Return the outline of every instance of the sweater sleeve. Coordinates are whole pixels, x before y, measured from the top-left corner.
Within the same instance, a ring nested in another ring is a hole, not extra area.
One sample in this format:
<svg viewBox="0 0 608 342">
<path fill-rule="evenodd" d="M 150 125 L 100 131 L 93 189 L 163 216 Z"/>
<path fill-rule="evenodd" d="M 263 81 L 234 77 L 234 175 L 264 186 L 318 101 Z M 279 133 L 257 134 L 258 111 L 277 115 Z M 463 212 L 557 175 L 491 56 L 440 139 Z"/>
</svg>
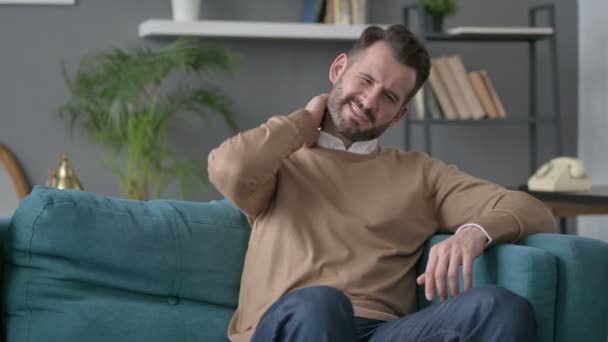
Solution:
<svg viewBox="0 0 608 342">
<path fill-rule="evenodd" d="M 275 190 L 277 173 L 283 160 L 306 144 L 313 143 L 316 135 L 316 128 L 310 114 L 304 110 L 299 110 L 287 116 L 274 116 L 261 126 L 239 134 L 225 141 L 218 147 L 212 150 L 208 157 L 208 173 L 210 181 L 217 188 L 220 193 L 231 201 L 250 218 L 254 219 L 267 207 L 271 200 Z"/>
<path fill-rule="evenodd" d="M 430 158 L 427 175 L 436 206 L 440 229 L 453 232 L 461 225 L 467 223 L 474 223 L 484 228 L 491 238 L 491 245 L 502 243 L 513 243 L 528 235 L 536 233 L 554 233 L 556 228 L 555 221 L 549 209 L 540 201 L 524 192 L 509 190 L 496 184 L 469 175 L 452 165 L 448 165 L 438 160 Z"/>
</svg>

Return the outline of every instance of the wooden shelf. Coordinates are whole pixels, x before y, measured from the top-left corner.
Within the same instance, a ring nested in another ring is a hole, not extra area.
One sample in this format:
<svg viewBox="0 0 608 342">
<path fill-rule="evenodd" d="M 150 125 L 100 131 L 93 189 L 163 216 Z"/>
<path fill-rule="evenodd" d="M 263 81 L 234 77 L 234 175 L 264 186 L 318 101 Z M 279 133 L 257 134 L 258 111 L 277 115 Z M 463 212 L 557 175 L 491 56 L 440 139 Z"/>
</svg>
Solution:
<svg viewBox="0 0 608 342">
<path fill-rule="evenodd" d="M 335 25 L 312 23 L 253 22 L 249 21 L 222 21 L 208 20 L 189 22 L 179 22 L 171 20 L 157 19 L 150 19 L 139 24 L 139 37 L 184 36 L 196 36 L 218 38 L 246 38 L 300 40 L 333 41 L 351 41 L 356 40 L 367 25 Z"/>
<path fill-rule="evenodd" d="M 493 119 L 455 119 L 451 120 L 447 119 L 433 119 L 429 120 L 431 125 L 526 125 L 536 123 L 551 123 L 556 119 L 549 117 L 527 117 L 523 118 L 515 118 Z M 415 119 L 409 119 L 409 123 L 416 125 L 421 125 L 425 124 L 425 120 Z"/>
<path fill-rule="evenodd" d="M 497 34 L 485 33 L 447 34 L 448 33 L 429 33 L 426 37 L 427 41 L 454 42 L 527 42 L 545 39 L 551 37 L 554 33 L 541 33 L 537 34 L 531 33 Z"/>
<path fill-rule="evenodd" d="M 445 33 L 429 33 L 426 40 L 441 41 L 470 41 L 479 42 L 488 41 L 492 42 L 501 41 L 532 41 L 551 37 L 554 33 L 553 27 L 455 27 L 447 30 Z"/>
</svg>

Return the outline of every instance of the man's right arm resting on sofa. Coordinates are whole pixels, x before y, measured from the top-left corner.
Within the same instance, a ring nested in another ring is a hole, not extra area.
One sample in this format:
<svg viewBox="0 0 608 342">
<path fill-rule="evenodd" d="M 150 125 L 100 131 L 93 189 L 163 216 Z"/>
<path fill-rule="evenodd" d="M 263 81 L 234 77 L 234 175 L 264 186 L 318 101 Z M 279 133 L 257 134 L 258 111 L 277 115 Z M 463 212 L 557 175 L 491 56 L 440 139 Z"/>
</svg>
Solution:
<svg viewBox="0 0 608 342">
<path fill-rule="evenodd" d="M 317 126 L 310 112 L 303 110 L 299 110 L 287 116 L 274 116 L 261 126 L 239 134 L 227 140 L 209 154 L 208 161 L 208 169 L 209 179 L 224 196 L 230 200 L 250 218 L 254 218 L 266 208 L 270 201 L 275 189 L 277 172 L 281 165 L 282 161 L 303 146 L 312 144 L 318 135 Z"/>
</svg>

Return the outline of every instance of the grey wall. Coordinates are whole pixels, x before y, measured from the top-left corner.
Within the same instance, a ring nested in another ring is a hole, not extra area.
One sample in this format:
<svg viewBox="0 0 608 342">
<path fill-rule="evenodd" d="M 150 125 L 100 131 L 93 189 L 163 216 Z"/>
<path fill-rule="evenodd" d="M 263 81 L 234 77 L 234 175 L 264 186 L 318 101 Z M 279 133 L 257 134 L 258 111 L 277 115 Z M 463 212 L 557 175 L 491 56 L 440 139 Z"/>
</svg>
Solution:
<svg viewBox="0 0 608 342">
<path fill-rule="evenodd" d="M 8 217 L 12 216 L 19 203 L 19 198 L 15 192 L 11 177 L 6 169 L 0 165 L 0 194 L 2 194 L 0 197 L 0 217 Z"/>
<path fill-rule="evenodd" d="M 157 48 L 168 40 L 142 40 L 137 37 L 137 24 L 148 18 L 170 18 L 170 0 L 79 0 L 76 6 L 26 6 L 0 5 L 0 140 L 11 148 L 22 164 L 33 184 L 43 184 L 51 167 L 55 167 L 61 150 L 68 153 L 80 179 L 87 190 L 109 195 L 119 195 L 114 175 L 99 163 L 104 153 L 98 146 L 77 135 L 71 138 L 56 114 L 56 108 L 69 97 L 60 75 L 59 62 L 65 61 L 69 70 L 73 70 L 82 56 L 110 48 L 143 43 Z M 265 121 L 271 115 L 288 113 L 305 105 L 309 98 L 329 89 L 328 67 L 335 56 L 349 47 L 348 43 L 254 40 L 213 40 L 230 48 L 241 57 L 241 70 L 234 78 L 215 76 L 208 78 L 231 96 L 242 129 L 251 128 Z M 435 127 L 435 156 L 458 164 L 469 173 L 510 186 L 523 183 L 528 177 L 527 130 L 523 127 Z M 468 69 L 483 68 L 488 70 L 510 115 L 514 117 L 523 116 L 527 109 L 527 57 L 525 44 L 433 44 L 428 47 L 434 55 L 457 52 L 462 55 Z M 577 126 L 577 9 L 575 1 L 555 0 L 557 8 L 559 62 L 564 141 L 567 154 L 575 154 Z M 202 18 L 209 19 L 296 21 L 299 15 L 301 1 L 265 0 L 225 0 L 221 1 L 203 1 Z M 446 26 L 469 25 L 527 25 L 527 7 L 541 1 L 461 0 L 459 13 L 446 21 Z M 185 156 L 205 160 L 210 149 L 229 136 L 229 132 L 219 120 L 210 120 L 202 124 L 192 120 L 185 120 L 174 128 L 172 138 Z M 383 23 L 401 22 L 400 6 L 409 1 L 371 0 L 370 22 Z M 551 130 L 541 129 L 540 161 L 555 156 Z M 396 127 L 383 138 L 383 144 L 404 146 L 403 127 Z M 552 109 L 545 90 L 539 99 L 543 111 Z M 172 186 L 164 195 L 169 198 L 180 198 L 177 186 Z M 421 131 L 417 129 L 414 134 L 414 148 L 422 148 Z M 211 191 L 197 198 L 209 199 L 218 197 L 217 192 Z M 545 49 L 538 51 L 542 61 L 546 58 Z M 542 89 L 548 89 L 548 81 L 543 77 Z"/>
<path fill-rule="evenodd" d="M 608 25 L 603 14 L 608 11 L 608 3 L 603 0 L 588 0 L 580 2 L 579 23 L 579 69 L 580 79 L 579 96 L 580 100 L 579 105 L 579 155 L 588 167 L 588 171 L 593 185 L 608 185 L 608 160 L 606 150 L 608 139 L 606 132 L 608 128 L 608 119 L 606 112 L 608 105 L 608 45 L 606 38 L 608 34 Z M 604 216 L 596 217 L 582 217 L 578 219 L 579 234 L 602 239 L 608 242 L 608 219 Z"/>
</svg>

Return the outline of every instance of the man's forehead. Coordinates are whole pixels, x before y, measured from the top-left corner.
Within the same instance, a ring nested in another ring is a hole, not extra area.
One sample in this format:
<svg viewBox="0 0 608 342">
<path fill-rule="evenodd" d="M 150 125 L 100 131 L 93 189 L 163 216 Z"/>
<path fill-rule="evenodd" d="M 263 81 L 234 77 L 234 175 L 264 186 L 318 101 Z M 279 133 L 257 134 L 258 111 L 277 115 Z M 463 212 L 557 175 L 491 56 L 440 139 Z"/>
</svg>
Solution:
<svg viewBox="0 0 608 342">
<path fill-rule="evenodd" d="M 416 79 L 416 70 L 409 66 L 402 64 L 393 56 L 392 51 L 374 48 L 374 44 L 353 58 L 351 65 L 352 71 L 358 74 L 367 74 L 383 84 L 392 88 L 396 91 L 398 90 L 405 91 L 409 91 L 414 88 Z"/>
</svg>

